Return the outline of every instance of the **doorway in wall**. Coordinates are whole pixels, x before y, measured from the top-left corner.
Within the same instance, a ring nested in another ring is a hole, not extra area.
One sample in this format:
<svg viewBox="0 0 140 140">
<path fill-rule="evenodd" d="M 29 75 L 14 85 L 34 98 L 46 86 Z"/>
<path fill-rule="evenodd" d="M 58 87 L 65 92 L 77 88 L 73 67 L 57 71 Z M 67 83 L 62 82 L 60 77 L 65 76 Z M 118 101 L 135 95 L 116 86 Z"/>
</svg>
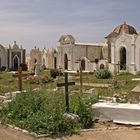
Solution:
<svg viewBox="0 0 140 140">
<path fill-rule="evenodd" d="M 83 58 L 81 61 L 81 66 L 82 70 L 85 70 L 85 60 Z"/>
<path fill-rule="evenodd" d="M 124 47 L 123 46 L 120 50 L 120 70 L 126 70 L 126 48 Z"/>
<path fill-rule="evenodd" d="M 14 70 L 18 70 L 19 62 L 19 58 L 16 54 L 13 59 L 13 66 Z"/>
</svg>

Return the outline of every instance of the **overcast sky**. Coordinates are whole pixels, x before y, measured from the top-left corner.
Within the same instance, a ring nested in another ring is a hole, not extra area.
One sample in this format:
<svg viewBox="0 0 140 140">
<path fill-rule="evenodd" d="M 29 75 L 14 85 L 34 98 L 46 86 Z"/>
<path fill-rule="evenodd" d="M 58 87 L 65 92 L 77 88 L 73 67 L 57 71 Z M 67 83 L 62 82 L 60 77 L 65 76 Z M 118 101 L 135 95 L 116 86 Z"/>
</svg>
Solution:
<svg viewBox="0 0 140 140">
<path fill-rule="evenodd" d="M 23 46 L 25 49 L 29 50 L 35 46 L 42 48 L 45 47 L 49 48 L 50 47 L 57 47 L 59 38 L 62 34 L 70 34 L 74 36 L 77 42 L 88 42 L 92 43 L 99 42 L 105 42 L 104 37 L 112 31 L 116 26 L 122 24 L 125 20 L 127 24 L 134 26 L 137 31 L 140 31 L 140 0 L 0 0 L 0 43 L 6 47 L 10 44 L 12 45 L 15 40 L 16 40 L 18 44 Z"/>
</svg>

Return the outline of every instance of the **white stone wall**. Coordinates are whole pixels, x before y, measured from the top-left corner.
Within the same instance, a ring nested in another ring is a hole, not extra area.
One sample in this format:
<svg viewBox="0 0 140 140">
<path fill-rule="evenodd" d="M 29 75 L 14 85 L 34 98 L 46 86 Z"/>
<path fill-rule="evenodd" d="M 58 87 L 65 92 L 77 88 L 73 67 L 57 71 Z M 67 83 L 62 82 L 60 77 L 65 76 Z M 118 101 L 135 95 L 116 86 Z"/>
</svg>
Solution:
<svg viewBox="0 0 140 140">
<path fill-rule="evenodd" d="M 36 49 L 32 49 L 30 53 L 30 68 L 28 69 L 34 69 L 35 63 L 35 59 L 36 59 L 38 64 L 41 65 L 42 59 L 41 58 L 42 54 L 40 50 L 35 48 Z"/>
<path fill-rule="evenodd" d="M 96 59 L 100 60 L 101 48 L 101 46 L 95 45 L 86 45 L 86 44 L 84 45 L 76 43 L 77 44 L 69 44 L 58 46 L 58 56 L 57 61 L 58 59 L 57 63 L 58 61 L 58 67 L 64 68 L 64 54 L 67 54 L 68 60 L 68 70 L 79 70 L 80 66 L 80 62 L 84 57 L 85 63 L 85 70 L 88 71 L 94 71 L 96 69 L 96 65 L 94 63 L 95 59 Z"/>
<path fill-rule="evenodd" d="M 136 36 L 135 45 L 135 57 L 136 67 L 136 71 L 140 71 L 140 34 L 138 34 L 137 38 Z"/>
<path fill-rule="evenodd" d="M 7 65 L 7 53 L 5 48 L 1 45 L 0 46 L 0 55 L 1 63 L 1 67 L 4 66 L 6 67 Z"/>
<path fill-rule="evenodd" d="M 68 62 L 68 70 L 73 70 L 74 65 L 72 64 L 74 63 L 73 54 L 74 50 L 73 49 L 73 45 L 68 45 L 70 44 L 66 45 L 63 45 L 58 47 L 57 60 L 58 64 L 57 65 L 58 69 L 59 67 L 64 68 L 64 55 L 67 54 Z"/>
</svg>

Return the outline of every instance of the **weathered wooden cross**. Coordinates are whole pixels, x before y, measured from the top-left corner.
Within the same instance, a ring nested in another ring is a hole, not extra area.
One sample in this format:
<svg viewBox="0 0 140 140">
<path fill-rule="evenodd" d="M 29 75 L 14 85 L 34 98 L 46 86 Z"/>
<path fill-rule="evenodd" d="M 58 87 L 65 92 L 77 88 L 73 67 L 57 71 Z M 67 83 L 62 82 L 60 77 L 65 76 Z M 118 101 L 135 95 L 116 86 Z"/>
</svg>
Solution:
<svg viewBox="0 0 140 140">
<path fill-rule="evenodd" d="M 82 93 L 83 85 L 83 76 L 82 71 L 82 67 L 80 67 L 80 93 Z"/>
<path fill-rule="evenodd" d="M 12 76 L 14 77 L 18 77 L 18 87 L 19 91 L 22 91 L 22 77 L 24 76 L 33 75 L 31 73 L 29 74 L 30 73 L 24 74 L 22 74 L 22 67 L 18 67 L 18 73 L 16 73 Z"/>
<path fill-rule="evenodd" d="M 66 112 L 69 112 L 69 97 L 68 90 L 68 86 L 73 85 L 75 85 L 75 82 L 68 82 L 68 72 L 63 73 L 65 74 L 65 83 L 57 83 L 57 87 L 60 87 L 65 86 L 65 96 L 66 108 Z"/>
</svg>

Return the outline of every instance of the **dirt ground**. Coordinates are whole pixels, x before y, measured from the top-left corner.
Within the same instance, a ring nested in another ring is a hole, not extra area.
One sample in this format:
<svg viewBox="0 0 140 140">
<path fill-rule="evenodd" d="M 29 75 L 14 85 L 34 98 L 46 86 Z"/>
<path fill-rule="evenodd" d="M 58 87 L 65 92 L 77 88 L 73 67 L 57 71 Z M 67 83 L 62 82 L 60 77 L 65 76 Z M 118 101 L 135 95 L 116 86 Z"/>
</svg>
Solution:
<svg viewBox="0 0 140 140">
<path fill-rule="evenodd" d="M 69 136 L 55 139 L 58 140 L 140 140 L 140 130 L 135 130 L 131 128 L 126 128 L 124 129 L 108 130 L 96 131 L 82 132 L 76 135 Z M 32 136 L 26 134 L 20 131 L 15 130 L 10 128 L 5 128 L 7 127 L 0 126 L 0 140 L 53 140 L 50 138 L 36 138 Z"/>
</svg>

